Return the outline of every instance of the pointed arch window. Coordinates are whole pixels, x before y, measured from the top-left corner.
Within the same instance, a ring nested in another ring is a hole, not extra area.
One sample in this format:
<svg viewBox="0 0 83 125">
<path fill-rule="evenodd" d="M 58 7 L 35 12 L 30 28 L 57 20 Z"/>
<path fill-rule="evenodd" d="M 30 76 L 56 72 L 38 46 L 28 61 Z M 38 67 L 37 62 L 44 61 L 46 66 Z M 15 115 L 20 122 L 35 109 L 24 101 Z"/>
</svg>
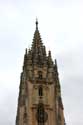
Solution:
<svg viewBox="0 0 83 125">
<path fill-rule="evenodd" d="M 44 125 L 48 118 L 48 115 L 46 111 L 45 113 L 44 105 L 41 103 L 38 104 L 38 105 L 36 117 L 37 117 L 38 125 Z"/>
<path fill-rule="evenodd" d="M 41 79 L 42 79 L 42 72 L 40 70 L 38 73 L 38 78 Z"/>
<path fill-rule="evenodd" d="M 39 86 L 39 91 L 38 89 L 39 93 L 38 91 L 39 95 L 39 96 L 43 96 L 43 90 L 42 86 Z"/>
</svg>

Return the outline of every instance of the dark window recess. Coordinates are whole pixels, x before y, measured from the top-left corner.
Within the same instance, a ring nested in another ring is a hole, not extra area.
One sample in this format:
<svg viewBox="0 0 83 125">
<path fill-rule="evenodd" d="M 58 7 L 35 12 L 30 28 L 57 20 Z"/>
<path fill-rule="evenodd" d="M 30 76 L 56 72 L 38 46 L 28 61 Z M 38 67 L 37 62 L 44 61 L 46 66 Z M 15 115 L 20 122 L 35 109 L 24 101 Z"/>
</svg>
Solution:
<svg viewBox="0 0 83 125">
<path fill-rule="evenodd" d="M 41 86 L 39 88 L 39 96 L 43 96 L 43 90 Z"/>
<path fill-rule="evenodd" d="M 38 73 L 38 78 L 41 79 L 42 79 L 42 72 L 40 70 Z"/>
</svg>

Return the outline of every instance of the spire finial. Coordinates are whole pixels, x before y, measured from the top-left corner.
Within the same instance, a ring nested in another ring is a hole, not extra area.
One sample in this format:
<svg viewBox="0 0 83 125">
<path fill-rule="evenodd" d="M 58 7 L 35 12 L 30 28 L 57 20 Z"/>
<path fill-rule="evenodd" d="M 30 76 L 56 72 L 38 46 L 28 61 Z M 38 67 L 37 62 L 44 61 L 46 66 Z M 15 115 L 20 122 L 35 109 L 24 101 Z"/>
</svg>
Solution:
<svg viewBox="0 0 83 125">
<path fill-rule="evenodd" d="M 36 17 L 36 29 L 38 29 L 38 19 Z"/>
</svg>

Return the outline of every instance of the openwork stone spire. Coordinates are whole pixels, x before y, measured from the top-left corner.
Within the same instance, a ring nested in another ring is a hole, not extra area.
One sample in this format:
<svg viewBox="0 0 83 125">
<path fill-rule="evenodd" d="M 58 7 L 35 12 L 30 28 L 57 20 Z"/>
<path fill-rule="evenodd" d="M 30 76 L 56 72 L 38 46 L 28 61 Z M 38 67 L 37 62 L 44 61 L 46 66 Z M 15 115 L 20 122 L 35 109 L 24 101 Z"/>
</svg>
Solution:
<svg viewBox="0 0 83 125">
<path fill-rule="evenodd" d="M 35 29 L 33 40 L 31 49 L 32 53 L 32 57 L 33 63 L 37 63 L 37 64 L 41 65 L 46 63 L 46 51 L 45 47 L 42 42 L 42 41 L 38 28 L 38 21 L 36 18 L 36 31 Z"/>
<path fill-rule="evenodd" d="M 33 41 L 32 45 L 32 49 L 36 49 L 42 47 L 42 42 L 40 34 L 38 28 L 38 21 L 36 19 L 36 29 L 34 33 Z"/>
</svg>

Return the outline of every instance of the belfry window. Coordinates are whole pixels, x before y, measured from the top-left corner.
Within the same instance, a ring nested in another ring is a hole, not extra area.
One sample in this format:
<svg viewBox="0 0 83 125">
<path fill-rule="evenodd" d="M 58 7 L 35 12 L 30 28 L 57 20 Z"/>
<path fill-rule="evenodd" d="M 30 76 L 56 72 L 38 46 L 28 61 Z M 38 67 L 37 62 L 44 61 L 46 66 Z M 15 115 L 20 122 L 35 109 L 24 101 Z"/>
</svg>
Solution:
<svg viewBox="0 0 83 125">
<path fill-rule="evenodd" d="M 38 78 L 41 79 L 42 79 L 42 72 L 40 70 L 38 73 Z"/>
<path fill-rule="evenodd" d="M 39 90 L 39 96 L 43 96 L 43 89 L 40 85 Z"/>
</svg>

